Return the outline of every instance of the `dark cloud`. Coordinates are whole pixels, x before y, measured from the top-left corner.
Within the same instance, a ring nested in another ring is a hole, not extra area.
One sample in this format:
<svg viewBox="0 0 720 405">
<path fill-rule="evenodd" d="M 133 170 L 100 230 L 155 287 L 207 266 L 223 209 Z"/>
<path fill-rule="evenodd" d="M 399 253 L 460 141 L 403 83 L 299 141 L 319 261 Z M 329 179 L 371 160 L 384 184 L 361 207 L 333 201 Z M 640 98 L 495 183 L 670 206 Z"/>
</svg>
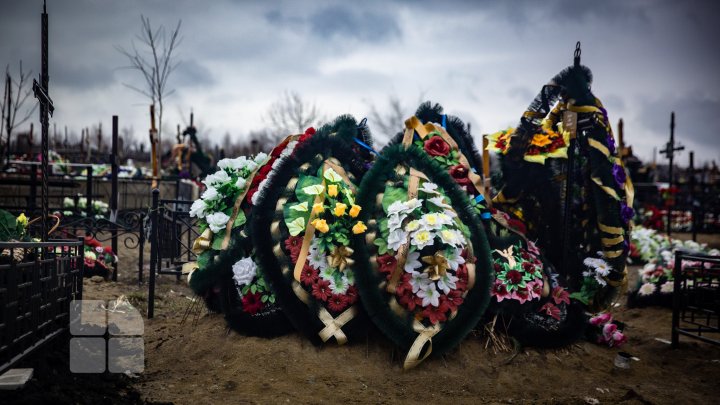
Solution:
<svg viewBox="0 0 720 405">
<path fill-rule="evenodd" d="M 720 122 L 717 117 L 720 110 L 720 99 L 708 99 L 689 96 L 674 98 L 670 97 L 644 102 L 639 120 L 650 130 L 655 133 L 661 142 L 666 142 L 669 137 L 670 114 L 674 110 L 676 122 L 675 135 L 677 142 L 690 141 L 705 149 L 702 154 L 713 153 L 718 154 L 720 147 Z"/>
<path fill-rule="evenodd" d="M 56 86 L 70 88 L 82 91 L 94 88 L 103 87 L 114 82 L 113 68 L 106 65 L 80 65 L 70 60 L 50 60 L 50 67 L 51 85 Z"/>
<path fill-rule="evenodd" d="M 360 8 L 351 8 L 343 6 L 330 6 L 317 11 L 309 17 L 311 32 L 320 37 L 325 38 L 339 37 L 371 42 L 379 42 L 399 38 L 401 34 L 400 27 L 391 14 L 383 14 Z"/>
<path fill-rule="evenodd" d="M 195 59 L 182 59 L 171 77 L 172 83 L 174 87 L 186 86 L 190 87 L 197 86 L 212 86 L 217 82 L 209 69 Z"/>
</svg>

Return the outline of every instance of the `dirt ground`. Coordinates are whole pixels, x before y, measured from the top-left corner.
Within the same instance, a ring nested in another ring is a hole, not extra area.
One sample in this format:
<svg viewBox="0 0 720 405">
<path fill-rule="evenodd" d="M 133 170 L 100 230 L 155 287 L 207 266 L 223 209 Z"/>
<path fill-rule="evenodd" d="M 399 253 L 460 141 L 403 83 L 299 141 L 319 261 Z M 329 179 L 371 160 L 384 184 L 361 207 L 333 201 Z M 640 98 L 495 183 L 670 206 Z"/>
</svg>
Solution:
<svg viewBox="0 0 720 405">
<path fill-rule="evenodd" d="M 27 362 L 38 367 L 37 376 L 26 389 L 6 397 L 8 403 L 44 403 L 52 397 L 55 403 L 159 403 L 192 404 L 233 403 L 242 404 L 287 403 L 426 403 L 650 404 L 713 403 L 717 400 L 717 377 L 720 373 L 720 347 L 681 337 L 680 349 L 670 349 L 671 310 L 662 308 L 629 309 L 621 304 L 613 311 L 615 318 L 624 322 L 629 340 L 621 349 L 639 358 L 628 371 L 614 368 L 613 361 L 618 351 L 583 341 L 561 350 L 539 350 L 527 348 L 509 362 L 512 353 L 494 350 L 480 334 L 469 336 L 455 351 L 438 358 L 431 358 L 414 370 L 402 371 L 402 356 L 378 331 L 370 330 L 366 339 L 346 346 L 317 348 L 297 334 L 271 339 L 246 337 L 228 331 L 221 315 L 208 313 L 185 285 L 168 275 L 160 279 L 155 319 L 145 320 L 145 371 L 137 376 L 68 376 L 62 365 L 31 359 Z M 145 312 L 148 285 L 138 286 L 133 253 L 121 253 L 120 282 L 85 281 L 85 299 L 113 299 L 125 294 L 135 306 Z M 720 247 L 720 236 L 701 235 L 700 241 Z M 57 397 L 48 396 L 60 392 Z"/>
</svg>

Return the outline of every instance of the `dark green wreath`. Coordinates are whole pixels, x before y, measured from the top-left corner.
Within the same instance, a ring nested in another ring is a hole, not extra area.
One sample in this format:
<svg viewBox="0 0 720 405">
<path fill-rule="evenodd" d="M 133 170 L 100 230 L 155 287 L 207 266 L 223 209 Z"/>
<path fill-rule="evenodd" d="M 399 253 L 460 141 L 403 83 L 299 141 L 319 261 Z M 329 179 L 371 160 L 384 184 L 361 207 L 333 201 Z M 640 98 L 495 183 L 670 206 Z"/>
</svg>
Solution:
<svg viewBox="0 0 720 405">
<path fill-rule="evenodd" d="M 439 186 L 451 200 L 452 206 L 462 223 L 469 227 L 472 238 L 473 252 L 477 259 L 476 266 L 476 285 L 468 293 L 455 318 L 444 323 L 443 329 L 432 338 L 432 355 L 439 355 L 455 347 L 475 326 L 482 316 L 488 304 L 491 275 L 490 251 L 483 227 L 475 213 L 465 193 L 445 171 L 428 157 L 423 150 L 413 146 L 406 148 L 401 145 L 390 145 L 383 150 L 381 156 L 362 181 L 357 198 L 358 203 L 364 208 L 360 216 L 367 221 L 374 212 L 376 205 L 376 196 L 384 190 L 386 180 L 394 178 L 396 165 L 402 163 L 414 168 L 426 174 L 430 180 Z M 404 351 L 408 351 L 418 335 L 412 328 L 413 318 L 409 311 L 407 317 L 398 317 L 388 305 L 387 295 L 379 286 L 384 279 L 381 275 L 373 271 L 370 261 L 377 254 L 374 246 L 367 245 L 363 236 L 354 238 L 353 244 L 357 266 L 356 281 L 360 291 L 361 300 L 368 314 L 376 326 L 389 338 Z M 378 232 L 378 226 L 368 223 L 368 232 Z"/>
<path fill-rule="evenodd" d="M 248 256 L 252 246 L 251 239 L 242 232 L 238 230 L 233 232 L 233 236 L 227 249 L 213 254 L 208 262 L 199 279 L 195 281 L 195 273 L 191 279 L 191 286 L 196 293 L 204 288 L 220 288 L 216 298 L 217 303 L 206 300 L 206 305 L 218 305 L 218 311 L 223 313 L 229 328 L 240 333 L 253 336 L 272 337 L 288 334 L 293 328 L 277 304 L 267 303 L 264 309 L 258 313 L 252 314 L 243 311 L 238 290 L 233 278 L 232 267 L 238 260 Z"/>
<path fill-rule="evenodd" d="M 294 266 L 288 255 L 277 255 L 274 250 L 282 248 L 289 233 L 283 219 L 283 210 L 276 211 L 276 203 L 281 197 L 292 198 L 295 190 L 287 187 L 289 182 L 301 174 L 315 174 L 325 160 L 334 157 L 340 162 L 353 183 L 357 184 L 364 174 L 369 152 L 365 153 L 358 150 L 354 141 L 362 130 L 351 115 L 339 116 L 332 124 L 324 125 L 309 139 L 299 144 L 293 154 L 280 163 L 251 213 L 250 231 L 253 236 L 253 243 L 257 256 L 257 263 L 261 267 L 266 281 L 275 292 L 277 299 L 290 322 L 316 345 L 323 343 L 318 334 L 326 326 L 319 318 L 320 304 L 310 295 L 309 306 L 302 302 L 292 289 L 293 271 L 283 274 L 283 268 L 291 270 Z M 350 341 L 365 334 L 367 327 L 366 316 L 361 310 L 353 319 L 341 328 Z M 280 219 L 277 233 L 272 232 L 271 223 Z M 370 136 L 366 132 L 363 136 L 366 140 Z M 307 163 L 305 169 L 300 167 Z"/>
</svg>

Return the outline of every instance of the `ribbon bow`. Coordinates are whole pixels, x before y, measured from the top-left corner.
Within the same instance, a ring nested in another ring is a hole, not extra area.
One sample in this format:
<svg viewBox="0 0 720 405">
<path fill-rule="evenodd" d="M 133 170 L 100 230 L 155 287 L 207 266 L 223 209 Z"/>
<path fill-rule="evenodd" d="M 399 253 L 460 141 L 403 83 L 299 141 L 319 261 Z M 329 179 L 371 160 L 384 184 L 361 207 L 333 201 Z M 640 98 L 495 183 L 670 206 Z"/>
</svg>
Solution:
<svg viewBox="0 0 720 405">
<path fill-rule="evenodd" d="M 346 266 L 350 266 L 355 262 L 349 257 L 354 253 L 353 249 L 343 246 L 335 246 L 331 254 L 327 257 L 328 265 L 331 267 L 336 268 L 340 271 L 344 271 Z"/>
<path fill-rule="evenodd" d="M 434 255 L 430 256 L 426 256 L 422 257 L 422 261 L 429 265 L 426 270 L 431 280 L 436 281 L 446 275 L 447 270 L 449 266 L 447 259 L 443 255 L 441 251 L 437 251 Z"/>
</svg>

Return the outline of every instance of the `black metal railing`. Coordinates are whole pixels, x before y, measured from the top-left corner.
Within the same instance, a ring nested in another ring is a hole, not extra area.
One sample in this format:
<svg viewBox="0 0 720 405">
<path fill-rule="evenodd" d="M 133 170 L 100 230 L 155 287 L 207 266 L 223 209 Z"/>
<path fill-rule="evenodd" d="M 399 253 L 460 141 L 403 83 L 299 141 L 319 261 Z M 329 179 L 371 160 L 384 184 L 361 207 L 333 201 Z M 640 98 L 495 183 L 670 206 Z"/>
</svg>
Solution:
<svg viewBox="0 0 720 405">
<path fill-rule="evenodd" d="M 148 236 L 151 245 L 148 302 L 148 318 L 154 318 L 154 308 L 156 277 L 160 275 L 175 275 L 178 280 L 181 276 L 183 264 L 197 260 L 196 256 L 192 251 L 192 244 L 199 235 L 197 224 L 197 218 L 190 217 L 189 211 L 192 201 L 182 200 L 159 200 L 160 191 L 156 188 L 152 193 L 152 207 L 150 213 L 150 226 Z"/>
<path fill-rule="evenodd" d="M 677 348 L 680 335 L 688 336 L 706 342 L 720 345 L 720 313 L 720 257 L 703 255 L 678 250 L 675 254 L 672 327 L 672 347 Z M 707 334 L 715 334 L 714 338 L 708 337 Z"/>
<path fill-rule="evenodd" d="M 56 240 L 48 242 L 0 242 L 0 287 L 0 374 L 39 347 L 65 331 L 69 325 L 69 313 L 71 300 L 81 300 L 84 254 L 83 240 Z"/>
</svg>

